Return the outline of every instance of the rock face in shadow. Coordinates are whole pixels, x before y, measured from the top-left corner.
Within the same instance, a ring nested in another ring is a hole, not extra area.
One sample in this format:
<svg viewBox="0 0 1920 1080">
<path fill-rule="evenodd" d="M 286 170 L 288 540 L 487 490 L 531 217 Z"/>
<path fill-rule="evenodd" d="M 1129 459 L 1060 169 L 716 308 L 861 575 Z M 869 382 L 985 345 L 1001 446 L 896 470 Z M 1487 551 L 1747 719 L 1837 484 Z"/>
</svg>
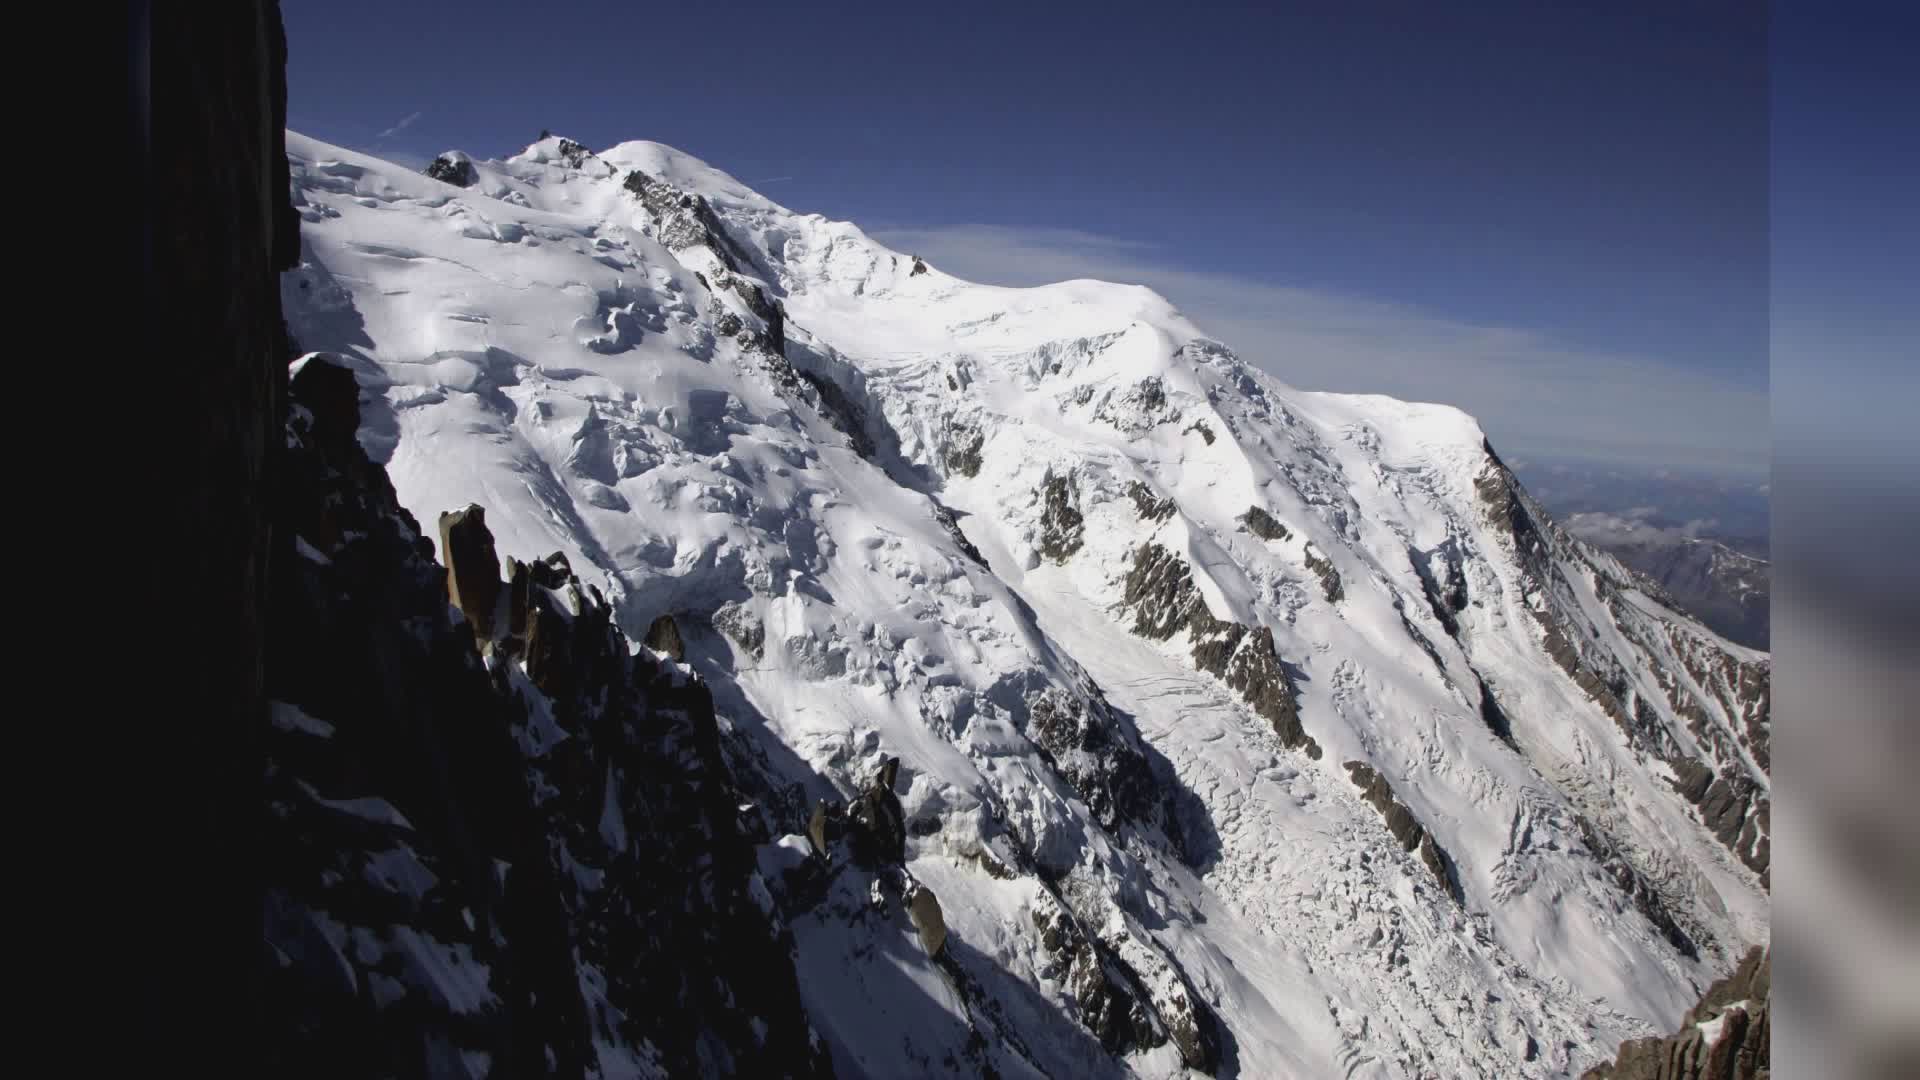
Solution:
<svg viewBox="0 0 1920 1080">
<path fill-rule="evenodd" d="M 1583 1080 L 1763 1080 L 1771 1074 L 1770 953 L 1755 945 L 1733 971 L 1709 987 L 1698 1004 L 1685 1015 L 1677 1032 L 1665 1037 L 1623 1041 L 1615 1061 L 1592 1068 L 1583 1075 Z"/>
<path fill-rule="evenodd" d="M 643 643 L 655 651 L 666 655 L 676 662 L 680 662 L 686 659 L 685 645 L 677 624 L 670 614 L 662 614 L 651 623 Z"/>
<path fill-rule="evenodd" d="M 268 681 L 275 717 L 268 762 L 266 1031 L 272 1076 L 338 1076 L 573 1076 L 657 1068 L 670 1074 L 816 1076 L 830 1069 L 801 1008 L 787 930 L 755 900 L 755 864 L 707 687 L 681 669 L 630 648 L 599 591 L 583 585 L 561 557 L 511 566 L 503 586 L 482 513 L 459 512 L 442 519 L 452 573 L 355 440 L 338 379 L 352 376 L 317 355 L 299 363 L 273 522 L 285 562 L 270 607 Z M 463 626 L 452 613 L 469 607 L 489 617 Z M 504 593 L 504 618 L 490 611 Z"/>
</svg>

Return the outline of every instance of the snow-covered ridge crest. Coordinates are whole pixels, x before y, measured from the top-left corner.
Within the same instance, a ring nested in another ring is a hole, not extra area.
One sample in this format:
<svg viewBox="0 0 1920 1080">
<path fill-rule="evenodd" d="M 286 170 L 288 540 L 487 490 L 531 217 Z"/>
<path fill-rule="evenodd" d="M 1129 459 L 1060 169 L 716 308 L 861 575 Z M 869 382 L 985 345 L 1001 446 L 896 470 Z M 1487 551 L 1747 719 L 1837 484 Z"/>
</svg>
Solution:
<svg viewBox="0 0 1920 1080">
<path fill-rule="evenodd" d="M 904 924 L 868 916 L 850 877 L 808 901 L 779 897 L 795 932 L 807 1006 L 844 1072 L 881 1074 L 978 1066 L 977 1033 L 991 1032 L 998 1072 L 1565 1076 L 1610 1055 L 1619 1038 L 1665 1030 L 1744 946 L 1764 940 L 1765 655 L 1731 647 L 1637 590 L 1615 564 L 1561 533 L 1521 492 L 1469 416 L 1444 406 L 1300 392 L 1218 344 L 1150 289 L 1088 280 L 1017 289 L 966 283 L 847 224 L 789 210 L 678 150 L 637 141 L 596 152 L 555 137 L 504 160 L 470 160 L 472 184 L 447 183 L 289 133 L 304 259 L 282 288 L 295 340 L 356 366 L 367 401 L 361 437 L 420 519 L 479 504 L 502 554 L 530 562 L 555 551 L 607 597 L 630 638 L 670 615 L 731 726 L 731 745 L 772 793 L 758 810 L 772 838 L 805 830 L 792 809 L 865 791 L 882 756 L 898 756 L 908 872 L 939 896 L 948 945 L 938 961 L 893 939 Z M 870 1019 L 900 1000 L 918 1004 L 891 1026 Z"/>
</svg>

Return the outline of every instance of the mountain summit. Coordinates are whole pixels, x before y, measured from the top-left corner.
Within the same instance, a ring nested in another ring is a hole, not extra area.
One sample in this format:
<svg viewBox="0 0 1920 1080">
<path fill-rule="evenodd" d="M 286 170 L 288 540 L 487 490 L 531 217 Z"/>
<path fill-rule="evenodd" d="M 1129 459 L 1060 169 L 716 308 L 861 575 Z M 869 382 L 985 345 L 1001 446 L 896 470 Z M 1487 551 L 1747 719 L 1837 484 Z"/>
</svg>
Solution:
<svg viewBox="0 0 1920 1080">
<path fill-rule="evenodd" d="M 1285 355 L 1247 363 L 1148 289 L 1083 279 L 1023 290 L 966 283 L 845 223 L 790 210 L 672 147 L 633 141 L 597 151 L 555 136 L 501 161 L 450 152 L 422 174 L 288 132 L 301 261 L 281 279 L 289 331 L 316 371 L 352 372 L 359 448 L 390 480 L 399 509 L 354 518 L 329 542 L 303 535 L 317 566 L 338 567 L 354 533 L 388 528 L 449 568 L 463 651 L 500 702 L 490 769 L 516 762 L 545 832 L 513 850 L 541 864 L 515 903 L 540 905 L 542 981 L 583 1031 L 567 1059 L 607 1077 L 719 1071 L 807 1047 L 838 1075 L 1579 1076 L 1627 1040 L 1664 1034 L 1768 932 L 1770 661 L 1673 610 L 1623 566 L 1550 521 L 1463 412 L 1443 406 L 1290 388 Z M 480 1017 L 529 985 L 415 948 L 409 977 L 378 982 L 344 915 L 289 896 L 282 922 L 340 942 L 340 965 L 386 1008 Z M 693 963 L 703 947 L 727 952 L 701 1002 L 777 966 L 753 998 L 799 1011 L 726 1026 L 732 1042 L 664 1049 L 643 1018 L 664 985 L 621 968 Z M 367 791 L 379 829 L 416 816 L 404 790 Z M 289 700 L 280 714 L 290 736 L 337 720 Z M 447 1053 L 444 1074 L 483 1074 L 475 1056 Z M 311 409 L 289 439 L 313 442 Z M 419 634 L 451 634 L 439 610 Z"/>
</svg>

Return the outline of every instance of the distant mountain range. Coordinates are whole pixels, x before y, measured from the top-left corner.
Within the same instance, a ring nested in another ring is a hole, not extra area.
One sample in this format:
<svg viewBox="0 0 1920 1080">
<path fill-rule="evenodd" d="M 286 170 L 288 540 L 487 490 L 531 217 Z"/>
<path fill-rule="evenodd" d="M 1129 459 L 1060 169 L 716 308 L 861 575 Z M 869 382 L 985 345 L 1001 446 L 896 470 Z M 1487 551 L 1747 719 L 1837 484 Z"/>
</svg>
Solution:
<svg viewBox="0 0 1920 1080">
<path fill-rule="evenodd" d="M 1684 529 L 1664 528 L 1626 517 L 1601 513 L 1571 514 L 1566 521 L 1567 530 L 1614 555 L 1631 568 L 1650 577 L 1684 609 L 1729 640 L 1760 649 L 1769 648 L 1770 561 L 1736 549 L 1730 542 L 1705 535 L 1688 535 Z"/>
<path fill-rule="evenodd" d="M 1769 647 L 1770 598 L 1769 489 L 1765 481 L 1660 469 L 1538 459 L 1517 461 L 1515 468 L 1530 492 L 1576 536 L 1610 553 L 1660 587 L 1674 603 L 1729 640 L 1762 650 Z"/>
</svg>

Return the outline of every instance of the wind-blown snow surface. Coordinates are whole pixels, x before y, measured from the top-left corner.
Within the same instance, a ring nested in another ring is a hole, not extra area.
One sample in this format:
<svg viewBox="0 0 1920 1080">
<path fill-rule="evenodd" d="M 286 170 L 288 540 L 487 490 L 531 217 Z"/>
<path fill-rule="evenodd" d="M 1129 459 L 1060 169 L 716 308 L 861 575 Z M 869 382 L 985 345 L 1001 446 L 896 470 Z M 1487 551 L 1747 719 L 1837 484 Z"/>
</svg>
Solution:
<svg viewBox="0 0 1920 1080">
<path fill-rule="evenodd" d="M 795 929 L 805 1004 L 844 1074 L 960 1073 L 1180 1075 L 1184 1061 L 1243 1076 L 1567 1076 L 1610 1056 L 1620 1039 L 1667 1031 L 1731 960 L 1765 937 L 1766 655 L 1731 645 L 1634 590 L 1628 573 L 1545 522 L 1464 414 L 1446 407 L 1297 391 L 1231 355 L 1149 290 L 1088 280 L 1017 290 L 965 283 L 873 242 L 855 226 L 786 210 L 670 147 L 634 141 L 594 154 L 554 138 L 505 161 L 476 161 L 465 189 L 289 133 L 304 260 L 282 283 L 294 340 L 352 363 L 371 401 L 361 438 L 416 517 L 481 504 L 502 555 L 533 561 L 557 549 L 613 602 L 630 637 L 671 613 L 749 760 L 806 801 L 863 789 L 882 754 L 900 757 L 909 874 L 939 897 L 949 937 L 940 964 L 928 960 L 904 920 L 869 920 L 862 896 L 775 897 Z M 1198 668 L 1188 626 L 1157 640 L 1127 580 L 1149 544 L 1171 553 L 1214 619 L 1270 630 L 1284 676 L 1266 680 L 1271 700 L 1294 698 L 1308 743 L 1291 750 L 1252 693 Z M 1144 1035 L 1100 1040 L 1083 959 L 1046 926 L 1063 918 L 1090 940 L 1115 992 L 1145 1001 Z M 1445 858 L 1404 849 L 1344 765 L 1374 768 Z M 1672 761 L 1709 766 L 1733 802 L 1689 794 Z M 770 892 L 806 846 L 791 839 L 761 857 Z"/>
</svg>

